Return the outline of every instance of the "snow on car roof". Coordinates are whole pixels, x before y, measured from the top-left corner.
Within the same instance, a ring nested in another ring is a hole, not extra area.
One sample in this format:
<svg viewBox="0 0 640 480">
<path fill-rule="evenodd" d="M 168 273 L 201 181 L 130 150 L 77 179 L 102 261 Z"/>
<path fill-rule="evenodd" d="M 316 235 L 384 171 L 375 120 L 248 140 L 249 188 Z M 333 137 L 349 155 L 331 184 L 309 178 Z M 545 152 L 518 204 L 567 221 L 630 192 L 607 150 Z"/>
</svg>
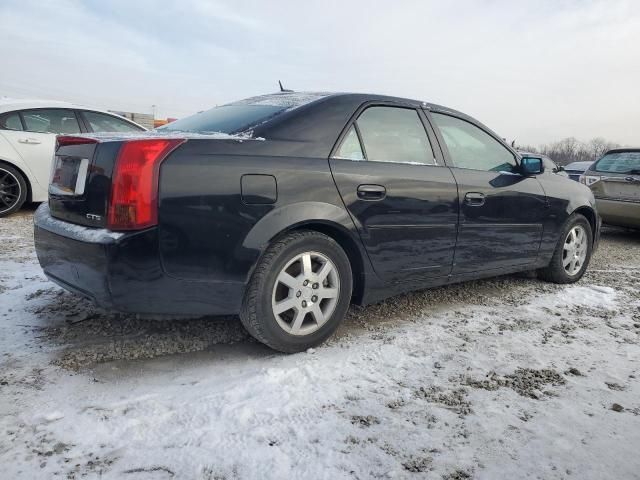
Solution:
<svg viewBox="0 0 640 480">
<path fill-rule="evenodd" d="M 333 93 L 323 92 L 278 92 L 274 93 L 252 97 L 227 104 L 228 105 L 252 105 L 267 106 L 282 107 L 287 110 L 294 109 L 323 98 L 333 95 Z"/>
</svg>

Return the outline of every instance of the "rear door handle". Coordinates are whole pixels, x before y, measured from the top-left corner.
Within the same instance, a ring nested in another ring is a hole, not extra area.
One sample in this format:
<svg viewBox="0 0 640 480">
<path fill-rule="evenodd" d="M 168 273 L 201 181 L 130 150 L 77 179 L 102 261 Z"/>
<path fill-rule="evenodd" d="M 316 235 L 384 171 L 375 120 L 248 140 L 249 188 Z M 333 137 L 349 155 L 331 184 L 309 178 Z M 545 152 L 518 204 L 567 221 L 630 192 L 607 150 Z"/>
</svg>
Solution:
<svg viewBox="0 0 640 480">
<path fill-rule="evenodd" d="M 630 177 L 625 177 L 625 180 L 628 182 L 636 182 L 640 181 L 640 180 L 634 177 L 628 176 Z"/>
<path fill-rule="evenodd" d="M 465 195 L 464 202 L 467 205 L 476 207 L 484 205 L 485 201 L 485 195 L 481 193 L 475 192 L 469 192 Z"/>
<path fill-rule="evenodd" d="M 375 201 L 384 199 L 386 196 L 386 188 L 380 185 L 364 184 L 358 186 L 357 190 L 357 194 L 360 199 L 368 201 Z"/>
<path fill-rule="evenodd" d="M 39 144 L 42 143 L 38 140 L 34 138 L 24 138 L 18 140 L 19 143 L 28 144 Z"/>
</svg>

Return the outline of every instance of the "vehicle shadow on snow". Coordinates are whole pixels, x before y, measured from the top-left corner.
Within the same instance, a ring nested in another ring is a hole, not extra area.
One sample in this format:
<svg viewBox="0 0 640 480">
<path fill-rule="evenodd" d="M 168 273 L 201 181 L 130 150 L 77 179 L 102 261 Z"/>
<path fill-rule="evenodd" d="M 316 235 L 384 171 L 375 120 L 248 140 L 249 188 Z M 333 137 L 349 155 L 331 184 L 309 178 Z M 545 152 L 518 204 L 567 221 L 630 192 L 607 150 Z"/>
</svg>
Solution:
<svg viewBox="0 0 640 480">
<path fill-rule="evenodd" d="M 632 242 L 636 241 L 640 243 L 640 229 L 630 229 L 621 227 L 617 227 L 604 225 L 601 232 L 601 237 L 605 238 L 609 240 L 616 240 Z"/>
<path fill-rule="evenodd" d="M 237 316 L 190 318 L 151 318 L 105 312 L 84 299 L 52 286 L 33 293 L 26 298 L 28 309 L 45 321 L 37 333 L 39 341 L 50 344 L 57 351 L 53 363 L 66 369 L 77 370 L 103 362 L 139 360 L 192 352 L 230 350 L 225 346 L 234 345 L 238 352 L 238 357 L 249 356 L 263 357 L 275 353 L 255 341 L 243 327 Z M 344 342 L 357 342 L 358 338 L 399 326 L 418 317 L 450 309 L 476 305 L 517 304 L 523 300 L 523 290 L 556 291 L 558 286 L 539 282 L 530 275 L 512 275 L 403 294 L 367 307 L 351 306 L 345 321 L 329 344 Z"/>
<path fill-rule="evenodd" d="M 171 355 L 198 352 L 214 352 L 208 357 L 214 362 L 218 351 L 228 356 L 236 350 L 238 358 L 249 356 L 258 358 L 278 354 L 257 343 L 246 331 L 237 317 L 165 318 L 143 317 L 105 312 L 84 299 L 54 287 L 37 290 L 26 298 L 28 309 L 44 321 L 38 332 L 38 341 L 48 343 L 58 351 L 53 363 L 67 369 L 77 370 L 104 362 L 150 359 Z M 399 295 L 367 307 L 352 306 L 337 333 L 328 343 L 355 342 L 364 337 L 384 338 L 384 331 L 420 318 L 454 309 L 477 306 L 520 305 L 528 298 L 558 291 L 562 286 L 538 281 L 533 274 L 525 273 L 457 284 Z M 618 244 L 633 246 L 640 236 L 637 232 L 606 227 L 603 231 L 603 237 Z M 597 274 L 587 272 L 586 279 L 590 282 L 598 280 Z M 592 266 L 594 273 L 599 267 L 597 252 Z"/>
</svg>

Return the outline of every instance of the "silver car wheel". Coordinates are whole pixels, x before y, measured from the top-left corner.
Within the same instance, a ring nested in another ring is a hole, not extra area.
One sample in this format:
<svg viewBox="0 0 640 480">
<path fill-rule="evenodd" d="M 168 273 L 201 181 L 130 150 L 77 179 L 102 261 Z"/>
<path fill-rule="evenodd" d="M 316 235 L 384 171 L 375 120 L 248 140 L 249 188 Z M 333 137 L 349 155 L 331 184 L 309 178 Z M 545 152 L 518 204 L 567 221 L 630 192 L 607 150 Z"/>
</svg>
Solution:
<svg viewBox="0 0 640 480">
<path fill-rule="evenodd" d="M 588 250 L 588 241 L 586 229 L 580 225 L 575 225 L 569 232 L 565 240 L 563 251 L 563 266 L 568 275 L 573 276 L 579 273 L 585 262 Z"/>
<path fill-rule="evenodd" d="M 288 262 L 277 276 L 272 294 L 272 311 L 280 327 L 289 334 L 299 336 L 312 334 L 322 327 L 331 317 L 337 305 L 340 293 L 340 280 L 336 265 L 326 256 L 317 252 L 306 252 L 296 256 Z"/>
</svg>

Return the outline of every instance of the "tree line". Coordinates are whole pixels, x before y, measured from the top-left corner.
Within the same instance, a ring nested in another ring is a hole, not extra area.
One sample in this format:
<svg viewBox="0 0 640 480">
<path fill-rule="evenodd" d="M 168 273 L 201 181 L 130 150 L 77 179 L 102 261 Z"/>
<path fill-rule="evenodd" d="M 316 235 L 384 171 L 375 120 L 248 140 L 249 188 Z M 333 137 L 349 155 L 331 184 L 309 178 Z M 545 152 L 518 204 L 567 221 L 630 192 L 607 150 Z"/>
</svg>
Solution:
<svg viewBox="0 0 640 480">
<path fill-rule="evenodd" d="M 598 137 L 585 142 L 580 141 L 573 137 L 569 137 L 562 140 L 538 147 L 517 145 L 516 148 L 521 151 L 525 151 L 544 154 L 556 162 L 557 164 L 565 166 L 570 163 L 578 161 L 594 161 L 601 157 L 605 152 L 621 145 L 605 140 L 604 138 Z"/>
</svg>

